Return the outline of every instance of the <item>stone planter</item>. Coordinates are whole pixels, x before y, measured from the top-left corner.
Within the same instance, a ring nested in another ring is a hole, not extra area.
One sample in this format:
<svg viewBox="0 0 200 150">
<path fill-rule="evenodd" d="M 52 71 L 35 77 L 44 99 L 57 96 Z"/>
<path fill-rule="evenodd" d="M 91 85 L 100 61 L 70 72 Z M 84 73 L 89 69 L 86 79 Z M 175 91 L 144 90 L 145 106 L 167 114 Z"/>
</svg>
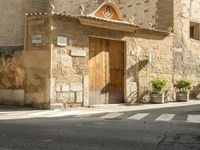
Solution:
<svg viewBox="0 0 200 150">
<path fill-rule="evenodd" d="M 150 100 L 151 103 L 159 104 L 163 104 L 164 102 L 164 93 L 158 94 L 151 93 Z"/>
<path fill-rule="evenodd" d="M 176 101 L 181 102 L 188 102 L 189 100 L 189 92 L 176 92 Z"/>
</svg>

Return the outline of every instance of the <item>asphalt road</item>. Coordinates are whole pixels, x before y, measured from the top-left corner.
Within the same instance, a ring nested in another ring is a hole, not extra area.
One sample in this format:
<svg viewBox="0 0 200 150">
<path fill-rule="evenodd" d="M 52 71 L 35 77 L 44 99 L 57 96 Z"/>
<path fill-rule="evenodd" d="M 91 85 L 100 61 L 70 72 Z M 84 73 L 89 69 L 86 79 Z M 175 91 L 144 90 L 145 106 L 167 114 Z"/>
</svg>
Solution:
<svg viewBox="0 0 200 150">
<path fill-rule="evenodd" d="M 0 150 L 200 150 L 200 123 L 189 123 L 185 121 L 185 117 L 189 114 L 195 114 L 200 115 L 200 106 L 189 106 L 191 107 L 174 108 L 170 108 L 132 112 L 127 112 L 120 117 L 109 119 L 99 117 L 107 114 L 100 114 L 89 117 L 74 117 L 72 116 L 56 118 L 31 119 L 4 121 L 0 121 Z M 174 120 L 162 122 L 163 121 L 155 121 L 155 118 L 161 114 L 166 113 L 174 113 L 177 115 Z M 138 113 L 145 113 L 148 112 L 152 114 L 150 117 L 147 117 L 140 120 L 133 120 L 123 119 L 123 117 Z"/>
</svg>

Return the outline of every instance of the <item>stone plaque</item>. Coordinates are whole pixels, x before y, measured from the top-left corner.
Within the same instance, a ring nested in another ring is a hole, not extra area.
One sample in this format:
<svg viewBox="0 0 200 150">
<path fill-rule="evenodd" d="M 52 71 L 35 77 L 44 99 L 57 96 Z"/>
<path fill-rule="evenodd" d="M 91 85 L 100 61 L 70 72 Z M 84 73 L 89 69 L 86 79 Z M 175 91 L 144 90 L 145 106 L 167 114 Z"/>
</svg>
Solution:
<svg viewBox="0 0 200 150">
<path fill-rule="evenodd" d="M 86 51 L 82 50 L 71 50 L 71 56 L 80 57 L 86 57 L 87 53 L 86 55 Z"/>
<path fill-rule="evenodd" d="M 69 86 L 71 86 L 71 91 L 75 92 L 80 91 L 82 91 L 83 87 L 82 89 L 82 84 L 74 83 L 73 83 Z"/>
<path fill-rule="evenodd" d="M 70 91 L 70 86 L 68 85 L 62 85 L 62 92 L 66 92 Z"/>
<path fill-rule="evenodd" d="M 65 37 L 58 36 L 57 39 L 57 45 L 60 46 L 67 46 L 67 38 Z"/>
<path fill-rule="evenodd" d="M 36 35 L 32 35 L 32 43 L 34 44 L 38 44 L 42 43 L 42 35 L 40 34 L 34 34 Z"/>
</svg>

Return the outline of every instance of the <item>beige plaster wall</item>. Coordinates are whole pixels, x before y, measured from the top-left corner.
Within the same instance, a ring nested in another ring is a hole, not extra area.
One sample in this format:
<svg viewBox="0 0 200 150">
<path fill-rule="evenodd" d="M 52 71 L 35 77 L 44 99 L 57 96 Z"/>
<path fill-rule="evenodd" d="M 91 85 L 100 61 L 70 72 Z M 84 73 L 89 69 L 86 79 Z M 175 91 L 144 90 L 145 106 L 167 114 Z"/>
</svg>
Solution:
<svg viewBox="0 0 200 150">
<path fill-rule="evenodd" d="M 51 54 L 50 54 L 49 33 L 49 19 L 47 15 L 42 15 L 38 16 L 28 16 L 27 19 L 27 26 L 26 41 L 26 45 L 24 53 L 24 66 L 25 64 L 27 74 L 25 92 L 26 104 L 29 105 L 36 107 L 47 108 L 50 106 L 50 60 Z M 42 35 L 42 39 L 41 43 L 36 44 L 32 43 L 32 35 L 36 35 L 34 34 L 40 34 Z"/>
<path fill-rule="evenodd" d="M 46 12 L 48 6 L 47 5 L 48 0 L 1 0 L 0 3 L 0 11 L 1 9 L 0 22 L 0 50 L 6 50 L 15 49 L 16 47 L 19 48 L 19 46 L 23 46 L 24 45 L 23 40 L 24 42 L 24 24 L 25 20 L 24 20 L 26 11 L 27 12 L 41 12 L 45 11 Z M 20 47 L 21 50 L 24 48 Z"/>
<path fill-rule="evenodd" d="M 26 68 L 24 67 L 23 56 L 22 52 L 21 51 L 17 51 L 15 52 L 11 52 L 7 53 L 3 52 L 0 53 L 0 104 L 5 104 L 22 106 L 25 104 L 24 91 L 25 85 L 26 85 L 25 81 L 26 77 Z"/>
<path fill-rule="evenodd" d="M 172 64 L 173 52 L 171 48 L 173 43 L 171 36 L 167 37 L 159 33 L 153 32 L 149 33 L 145 31 L 138 31 L 138 33 L 129 33 L 109 30 L 98 28 L 84 26 L 80 25 L 78 21 L 72 19 L 62 18 L 55 16 L 53 20 L 53 25 L 55 29 L 52 34 L 52 40 L 53 44 L 52 53 L 52 79 L 54 82 L 54 96 L 52 100 L 53 103 L 65 103 L 68 107 L 72 104 L 82 105 L 83 103 L 86 107 L 88 104 L 88 99 L 89 89 L 88 84 L 89 80 L 88 71 L 89 38 L 89 36 L 95 36 L 120 40 L 126 41 L 126 45 L 125 56 L 126 56 L 125 63 L 126 67 L 125 76 L 125 102 L 129 103 L 133 103 L 139 100 L 144 101 L 147 99 L 148 93 L 144 93 L 150 88 L 146 86 L 148 86 L 151 79 L 155 77 L 162 77 L 168 79 L 168 86 L 169 92 L 172 88 L 172 83 L 173 69 Z M 57 36 L 66 36 L 68 40 L 68 45 L 65 47 L 61 47 L 57 46 L 56 41 Z M 81 50 L 86 51 L 87 55 L 86 57 L 75 57 L 71 56 L 71 50 Z M 150 51 L 153 55 L 153 62 L 151 65 L 151 71 L 148 71 L 149 65 L 147 58 Z"/>
</svg>

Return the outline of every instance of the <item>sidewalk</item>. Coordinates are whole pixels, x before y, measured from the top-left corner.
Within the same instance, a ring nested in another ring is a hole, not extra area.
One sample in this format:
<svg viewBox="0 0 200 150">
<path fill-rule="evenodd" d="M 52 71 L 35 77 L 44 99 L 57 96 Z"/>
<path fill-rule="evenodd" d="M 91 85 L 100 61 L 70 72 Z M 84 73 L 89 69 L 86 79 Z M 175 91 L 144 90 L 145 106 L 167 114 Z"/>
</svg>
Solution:
<svg viewBox="0 0 200 150">
<path fill-rule="evenodd" d="M 69 108 L 61 110 L 60 109 L 50 110 L 41 110 L 29 108 L 21 108 L 17 107 L 7 106 L 0 105 L 0 120 L 5 120 L 20 119 L 39 118 L 50 118 L 57 117 L 74 116 L 91 115 L 105 113 L 111 113 L 137 111 L 144 110 L 168 108 L 181 107 L 199 105 L 199 111 L 200 109 L 200 100 L 191 100 L 188 102 L 174 102 L 162 104 L 142 104 L 126 105 L 122 104 L 106 105 L 99 105 L 88 107 L 73 108 Z"/>
<path fill-rule="evenodd" d="M 196 105 L 200 105 L 200 104 L 200 100 L 191 100 L 188 102 L 173 102 L 161 104 L 136 104 L 130 105 L 118 104 L 102 105 L 98 105 L 92 106 L 88 108 L 85 107 L 81 108 L 75 108 L 65 109 L 69 111 L 74 111 L 74 110 L 78 111 L 82 114 L 102 113 L 117 112 L 137 111 L 142 110 L 154 109 L 167 108 L 179 107 L 190 106 Z M 199 106 L 199 110 L 200 108 L 200 106 Z"/>
</svg>

